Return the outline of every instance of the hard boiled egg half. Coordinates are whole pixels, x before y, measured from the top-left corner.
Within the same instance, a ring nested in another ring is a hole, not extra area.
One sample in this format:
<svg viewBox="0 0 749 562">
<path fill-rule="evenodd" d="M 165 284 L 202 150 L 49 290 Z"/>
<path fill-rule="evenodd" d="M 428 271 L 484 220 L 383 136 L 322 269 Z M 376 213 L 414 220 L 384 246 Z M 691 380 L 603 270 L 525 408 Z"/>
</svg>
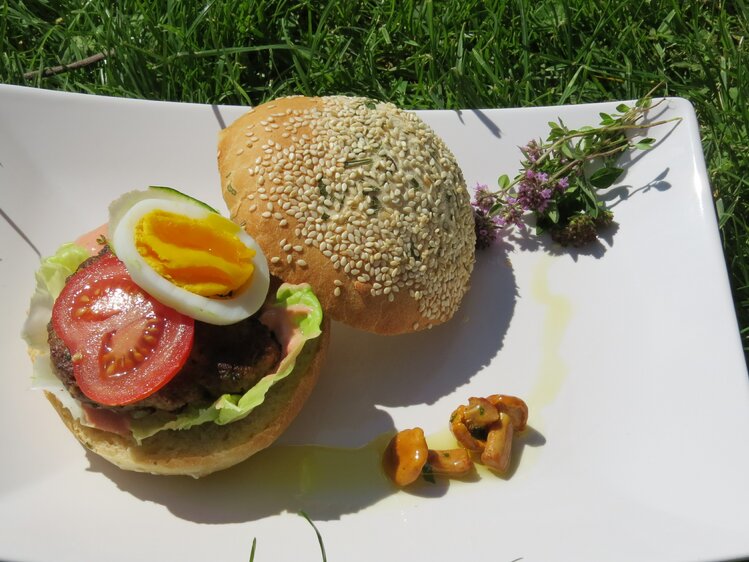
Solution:
<svg viewBox="0 0 749 562">
<path fill-rule="evenodd" d="M 135 191 L 124 195 L 110 205 L 109 242 L 114 253 L 125 265 L 134 282 L 160 302 L 199 321 L 220 325 L 236 323 L 250 316 L 262 306 L 269 288 L 270 277 L 266 259 L 260 247 L 243 229 L 207 205 L 171 188 L 151 187 L 144 191 Z"/>
</svg>

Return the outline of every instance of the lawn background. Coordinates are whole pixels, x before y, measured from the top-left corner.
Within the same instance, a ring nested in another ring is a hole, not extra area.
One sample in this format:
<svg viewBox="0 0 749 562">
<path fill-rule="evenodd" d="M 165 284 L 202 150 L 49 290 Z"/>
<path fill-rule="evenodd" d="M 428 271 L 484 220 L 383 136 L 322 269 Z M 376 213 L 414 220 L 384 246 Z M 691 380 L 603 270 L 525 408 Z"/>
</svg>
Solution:
<svg viewBox="0 0 749 562">
<path fill-rule="evenodd" d="M 518 107 L 594 102 L 637 98 L 662 81 L 658 94 L 690 99 L 696 109 L 745 351 L 749 353 L 749 236 L 747 229 L 749 198 L 749 14 L 746 1 L 684 0 L 660 1 L 589 0 L 421 1 L 255 1 L 235 2 L 60 0 L 4 1 L 0 5 L 0 82 L 59 90 L 148 99 L 223 104 L 255 104 L 283 94 L 357 94 L 383 99 L 411 109 Z M 43 69 L 68 64 L 101 53 L 103 61 L 48 76 Z"/>
</svg>

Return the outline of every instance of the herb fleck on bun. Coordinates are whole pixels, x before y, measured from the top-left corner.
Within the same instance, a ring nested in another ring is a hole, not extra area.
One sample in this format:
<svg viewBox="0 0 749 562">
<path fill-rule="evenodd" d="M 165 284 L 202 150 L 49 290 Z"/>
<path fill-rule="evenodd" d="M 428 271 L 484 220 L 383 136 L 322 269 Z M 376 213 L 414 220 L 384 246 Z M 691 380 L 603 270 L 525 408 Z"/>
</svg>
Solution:
<svg viewBox="0 0 749 562">
<path fill-rule="evenodd" d="M 462 171 L 445 143 L 417 115 L 371 99 L 339 96 L 316 98 L 298 96 L 278 99 L 252 109 L 220 134 L 218 158 L 224 197 L 232 217 L 254 237 L 268 257 L 271 272 L 288 282 L 306 281 L 312 285 L 326 312 L 334 319 L 364 330 L 385 334 L 395 334 L 421 330 L 451 319 L 466 292 L 474 261 L 475 231 L 471 206 Z"/>
</svg>

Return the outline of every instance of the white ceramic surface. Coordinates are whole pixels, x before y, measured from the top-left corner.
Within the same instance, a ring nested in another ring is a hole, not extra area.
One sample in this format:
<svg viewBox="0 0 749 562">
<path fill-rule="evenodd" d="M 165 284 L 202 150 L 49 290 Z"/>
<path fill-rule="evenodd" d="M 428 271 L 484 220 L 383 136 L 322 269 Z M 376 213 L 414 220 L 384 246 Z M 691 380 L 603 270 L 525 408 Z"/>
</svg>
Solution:
<svg viewBox="0 0 749 562">
<path fill-rule="evenodd" d="M 171 185 L 223 209 L 215 163 L 217 131 L 244 109 L 103 98 L 0 86 L 0 354 L 3 363 L 0 397 L 0 559 L 10 561 L 248 560 L 253 537 L 258 539 L 257 561 L 321 560 L 314 532 L 297 512 L 306 511 L 322 533 L 329 560 L 484 559 L 503 561 L 717 561 L 749 556 L 749 387 L 693 109 L 685 99 L 667 99 L 661 117 L 682 116 L 681 124 L 650 131 L 660 141 L 653 151 L 636 155 L 609 196 L 619 227 L 614 235 L 586 252 L 560 250 L 546 239 L 518 236 L 479 256 L 471 290 L 454 320 L 432 331 L 394 338 L 373 336 L 335 325 L 327 368 L 308 405 L 278 445 L 250 462 L 199 481 L 125 473 L 86 453 L 68 433 L 41 395 L 29 389 L 30 367 L 20 335 L 39 256 L 106 220 L 106 205 L 121 192 L 151 184 Z M 378 473 L 376 447 L 361 448 L 390 430 L 419 425 L 436 438 L 444 437 L 448 413 L 470 396 L 499 392 L 523 396 L 531 408 L 530 427 L 516 448 L 516 468 L 509 479 L 480 473 L 478 481 L 424 484 L 409 492 L 396 492 Z M 516 172 L 522 143 L 546 134 L 547 122 L 560 116 L 572 127 L 598 121 L 598 113 L 617 104 L 549 108 L 420 112 L 454 150 L 470 186 Z"/>
</svg>

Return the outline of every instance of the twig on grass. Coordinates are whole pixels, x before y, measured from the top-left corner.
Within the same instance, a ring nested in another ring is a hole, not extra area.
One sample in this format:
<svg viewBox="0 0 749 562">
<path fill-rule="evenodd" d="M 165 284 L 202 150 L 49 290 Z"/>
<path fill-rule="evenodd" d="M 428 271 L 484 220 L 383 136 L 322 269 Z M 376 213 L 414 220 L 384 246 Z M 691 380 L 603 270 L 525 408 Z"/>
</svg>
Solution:
<svg viewBox="0 0 749 562">
<path fill-rule="evenodd" d="M 29 80 L 39 76 L 43 77 L 47 77 L 73 70 L 79 69 L 96 63 L 106 58 L 111 52 L 104 51 L 85 58 L 67 64 L 56 66 L 34 71 L 30 71 L 23 74 L 24 79 Z"/>
</svg>

